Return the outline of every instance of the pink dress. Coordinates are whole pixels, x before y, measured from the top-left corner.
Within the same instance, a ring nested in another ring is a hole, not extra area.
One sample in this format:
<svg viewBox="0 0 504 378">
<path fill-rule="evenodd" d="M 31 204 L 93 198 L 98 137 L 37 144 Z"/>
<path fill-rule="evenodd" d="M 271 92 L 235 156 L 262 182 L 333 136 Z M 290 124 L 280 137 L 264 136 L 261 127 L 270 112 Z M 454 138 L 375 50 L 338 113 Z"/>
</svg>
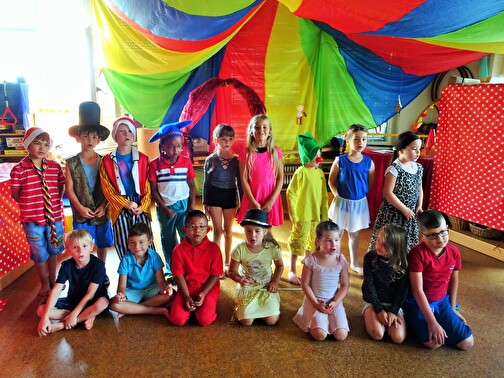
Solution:
<svg viewBox="0 0 504 378">
<path fill-rule="evenodd" d="M 255 152 L 252 157 L 255 163 L 249 169 L 249 177 L 248 181 L 254 198 L 262 205 L 273 191 L 275 186 L 275 177 L 270 156 L 267 152 L 261 153 Z M 284 212 L 280 194 L 276 199 L 271 209 L 268 214 L 268 221 L 273 226 L 283 225 L 284 219 Z M 250 203 L 244 194 L 240 206 L 237 216 L 238 223 L 244 219 L 246 210 L 250 208 Z M 246 163 L 246 148 L 239 153 L 238 161 Z M 282 159 L 283 155 L 278 147 L 276 148 L 278 159 Z"/>
</svg>

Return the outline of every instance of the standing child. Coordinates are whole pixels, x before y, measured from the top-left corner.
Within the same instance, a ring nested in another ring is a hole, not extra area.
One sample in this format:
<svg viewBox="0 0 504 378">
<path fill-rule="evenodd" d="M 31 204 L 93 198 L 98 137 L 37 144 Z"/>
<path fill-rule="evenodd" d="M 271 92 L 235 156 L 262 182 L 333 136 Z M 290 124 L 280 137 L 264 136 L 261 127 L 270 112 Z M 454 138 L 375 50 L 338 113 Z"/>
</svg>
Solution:
<svg viewBox="0 0 504 378">
<path fill-rule="evenodd" d="M 240 225 L 244 227 L 246 240 L 238 245 L 232 253 L 229 275 L 234 281 L 238 282 L 237 291 L 237 304 L 235 310 L 235 315 L 242 325 L 250 326 L 256 318 L 263 318 L 267 325 L 273 325 L 278 322 L 280 313 L 280 297 L 278 293 L 278 285 L 284 268 L 281 251 L 278 244 L 269 232 L 268 214 L 265 210 L 257 209 L 248 209 Z M 272 261 L 276 267 L 273 274 L 271 267 Z M 243 275 L 238 271 L 241 264 Z"/>
<path fill-rule="evenodd" d="M 127 235 L 131 226 L 139 222 L 146 223 L 150 228 L 151 222 L 150 206 L 151 202 L 151 189 L 148 179 L 148 157 L 132 145 L 136 138 L 136 130 L 133 120 L 128 117 L 120 117 L 114 121 L 111 136 L 118 145 L 112 152 L 103 157 L 100 166 L 100 180 L 104 194 L 108 202 L 109 216 L 112 222 L 116 250 L 120 260 L 128 251 Z"/>
<path fill-rule="evenodd" d="M 329 209 L 329 218 L 337 224 L 342 232 L 347 229 L 350 260 L 350 268 L 358 274 L 362 276 L 362 268 L 358 263 L 359 241 L 359 231 L 369 227 L 370 219 L 368 203 L 366 196 L 373 183 L 375 167 L 373 162 L 369 157 L 362 154 L 367 145 L 368 131 L 363 125 L 353 124 L 348 129 L 345 136 L 345 141 L 349 148 L 349 152 L 336 158 L 331 168 L 329 176 L 329 186 L 334 196 L 332 203 Z"/>
<path fill-rule="evenodd" d="M 93 240 L 89 232 L 83 229 L 78 229 L 70 232 L 67 236 L 65 242 L 66 250 L 72 257 L 63 261 L 59 270 L 58 277 L 46 303 L 39 306 L 37 312 L 40 319 L 38 326 L 38 336 L 46 336 L 51 333 L 65 329 L 69 330 L 73 328 L 79 323 L 83 322 L 86 329 L 90 330 L 93 326 L 95 317 L 108 308 L 109 300 L 105 284 L 106 272 L 104 262 L 91 254 L 94 247 Z M 68 295 L 65 299 L 59 297 L 64 288 L 68 280 Z"/>
<path fill-rule="evenodd" d="M 215 129 L 213 133 L 213 138 L 215 146 L 215 152 L 207 157 L 204 166 L 204 181 L 202 195 L 202 202 L 205 209 L 205 213 L 210 215 L 213 227 L 213 240 L 219 247 L 222 234 L 224 234 L 225 247 L 224 272 L 226 275 L 229 269 L 230 253 L 232 245 L 232 228 L 236 214 L 236 210 L 239 199 L 237 195 L 239 191 L 239 183 L 240 177 L 238 160 L 231 148 L 234 142 L 235 132 L 233 128 L 226 124 L 219 124 Z"/>
<path fill-rule="evenodd" d="M 383 191 L 384 198 L 379 210 L 374 226 L 370 244 L 368 251 L 373 249 L 379 229 L 384 225 L 390 223 L 396 224 L 404 227 L 407 232 L 407 245 L 408 251 L 418 243 L 418 227 L 415 216 L 422 211 L 423 192 L 422 187 L 422 180 L 423 168 L 417 161 L 420 155 L 421 147 L 422 142 L 416 134 L 410 131 L 400 133 L 395 147 L 391 165 L 386 169 Z"/>
<path fill-rule="evenodd" d="M 459 272 L 462 266 L 460 252 L 456 247 L 449 243 L 449 234 L 445 219 L 440 212 L 433 210 L 428 210 L 418 215 L 418 222 L 420 230 L 420 243 L 411 250 L 408 257 L 408 267 L 411 286 L 410 294 L 404 304 L 405 315 L 408 329 L 419 341 L 429 348 L 435 349 L 445 344 L 456 347 L 462 350 L 469 350 L 474 344 L 472 331 L 459 311 L 457 300 L 459 277 Z"/>
<path fill-rule="evenodd" d="M 291 232 L 288 240 L 288 246 L 291 252 L 291 262 L 288 277 L 289 282 L 299 286 L 301 282 L 297 275 L 296 266 L 298 256 L 303 256 L 306 250 L 310 251 L 315 249 L 315 230 L 318 223 L 327 219 L 328 215 L 328 204 L 327 187 L 324 172 L 318 166 L 322 160 L 320 148 L 313 136 L 307 132 L 298 136 L 298 151 L 303 165 L 296 170 L 289 184 L 286 192 L 290 218 L 293 224 Z"/>
<path fill-rule="evenodd" d="M 11 169 L 10 173 L 12 198 L 19 204 L 21 220 L 30 249 L 30 258 L 34 262 L 41 285 L 38 295 L 44 297 L 48 295 L 55 282 L 57 257 L 64 249 L 64 236 L 61 200 L 64 188 L 65 179 L 62 169 L 58 163 L 46 157 L 52 145 L 52 141 L 48 133 L 37 127 L 33 127 L 26 130 L 22 144 L 29 154 Z"/>
<path fill-rule="evenodd" d="M 305 295 L 303 304 L 292 320 L 305 332 L 309 332 L 312 337 L 318 341 L 324 340 L 328 334 L 332 334 L 336 340 L 341 341 L 347 338 L 349 330 L 348 322 L 342 301 L 348 292 L 349 288 L 349 281 L 348 264 L 340 251 L 340 230 L 334 222 L 324 221 L 319 224 L 316 229 L 316 252 L 303 258 L 302 288 Z"/>
<path fill-rule="evenodd" d="M 162 306 L 167 304 L 173 293 L 171 285 L 166 283 L 163 272 L 163 263 L 158 253 L 150 248 L 153 242 L 153 235 L 149 226 L 144 223 L 137 223 L 131 227 L 128 237 L 129 252 L 124 256 L 119 265 L 118 271 L 119 277 L 117 293 L 113 299 L 110 308 L 114 311 L 118 312 L 121 316 L 125 314 L 142 314 L 163 315 L 168 316 L 168 309 Z"/>
<path fill-rule="evenodd" d="M 219 246 L 208 239 L 206 235 L 208 231 L 208 222 L 204 213 L 198 210 L 193 210 L 187 214 L 184 230 L 187 235 L 180 244 L 176 246 L 173 252 L 172 269 L 176 284 L 178 289 L 169 314 L 169 319 L 174 325 L 183 326 L 189 319 L 192 311 L 201 327 L 208 326 L 217 318 L 216 309 L 217 303 L 220 292 L 220 285 L 219 278 L 223 273 L 222 255 Z"/>
<path fill-rule="evenodd" d="M 73 228 L 78 229 L 82 228 L 87 230 L 95 241 L 98 257 L 105 262 L 108 248 L 114 246 L 112 226 L 106 211 L 107 203 L 100 184 L 99 175 L 99 167 L 102 157 L 94 150 L 97 145 L 108 138 L 110 131 L 104 126 L 100 125 L 100 106 L 92 101 L 81 103 L 79 107 L 79 124 L 69 128 L 69 135 L 75 138 L 81 145 L 81 152 L 66 160 L 65 174 L 66 180 L 66 193 L 71 205 L 73 217 Z"/>
<path fill-rule="evenodd" d="M 407 268 L 406 230 L 402 227 L 393 224 L 389 224 L 382 227 L 378 233 L 374 250 L 367 253 L 364 258 L 364 277 L 362 289 L 364 304 L 363 314 L 367 333 L 375 340 L 382 340 L 386 330 L 394 343 L 402 343 L 406 336 L 406 325 L 401 307 L 407 295 L 409 282 Z"/>
<path fill-rule="evenodd" d="M 261 209 L 268 212 L 268 223 L 274 226 L 282 225 L 284 220 L 284 213 L 280 194 L 283 184 L 283 164 L 281 160 L 283 156 L 279 148 L 275 146 L 272 127 L 269 119 L 266 115 L 260 114 L 253 117 L 249 123 L 246 138 L 247 146 L 246 150 L 241 152 L 238 158 L 243 195 L 237 219 L 240 223 L 245 217 L 246 210 L 251 209 Z"/>
<path fill-rule="evenodd" d="M 190 159 L 180 155 L 183 148 L 183 135 L 181 128 L 192 122 L 188 120 L 164 125 L 150 138 L 149 143 L 160 139 L 159 145 L 160 155 L 150 163 L 149 179 L 152 189 L 152 198 L 157 206 L 157 215 L 161 230 L 161 241 L 165 262 L 165 276 L 172 278 L 171 266 L 173 250 L 185 236 L 184 229 L 186 213 L 195 209 L 195 187 L 194 183 L 195 173 Z"/>
</svg>

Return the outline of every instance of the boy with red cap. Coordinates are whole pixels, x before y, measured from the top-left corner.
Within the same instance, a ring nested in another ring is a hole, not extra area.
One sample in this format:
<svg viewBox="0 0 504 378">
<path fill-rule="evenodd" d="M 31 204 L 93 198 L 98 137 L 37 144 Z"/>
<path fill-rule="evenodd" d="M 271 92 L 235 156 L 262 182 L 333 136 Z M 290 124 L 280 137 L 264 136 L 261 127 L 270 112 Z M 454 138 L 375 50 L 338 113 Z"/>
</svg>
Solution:
<svg viewBox="0 0 504 378">
<path fill-rule="evenodd" d="M 100 164 L 100 180 L 103 192 L 108 202 L 108 213 L 113 225 L 115 247 L 120 260 L 128 251 L 127 237 L 130 227 L 139 222 L 146 223 L 151 229 L 151 216 L 150 212 L 151 196 L 151 189 L 148 179 L 148 168 L 149 164 L 148 157 L 132 145 L 136 138 L 136 130 L 134 122 L 131 118 L 123 116 L 114 121 L 111 136 L 118 145 L 112 152 L 104 156 Z"/>
<path fill-rule="evenodd" d="M 46 157 L 52 145 L 52 141 L 48 133 L 37 127 L 33 127 L 26 130 L 23 140 L 23 145 L 29 154 L 11 169 L 11 191 L 13 199 L 19 204 L 21 220 L 30 248 L 30 258 L 34 262 L 41 284 L 39 296 L 45 297 L 49 295 L 50 291 L 56 280 L 56 269 L 57 257 L 64 249 L 64 236 L 62 210 L 62 196 L 65 182 L 65 178 L 60 165 L 56 162 Z"/>
<path fill-rule="evenodd" d="M 298 256 L 303 256 L 306 250 L 311 251 L 315 251 L 315 229 L 320 222 L 328 219 L 328 201 L 326 180 L 324 173 L 319 167 L 320 162 L 322 162 L 321 151 L 320 147 L 314 138 L 310 133 L 306 132 L 298 136 L 298 149 L 302 164 L 295 172 L 290 182 L 286 192 L 289 211 L 289 215 L 293 225 L 288 241 L 288 246 L 291 252 L 291 264 L 288 276 L 289 282 L 300 286 L 301 282 L 296 272 L 296 264 Z"/>
</svg>

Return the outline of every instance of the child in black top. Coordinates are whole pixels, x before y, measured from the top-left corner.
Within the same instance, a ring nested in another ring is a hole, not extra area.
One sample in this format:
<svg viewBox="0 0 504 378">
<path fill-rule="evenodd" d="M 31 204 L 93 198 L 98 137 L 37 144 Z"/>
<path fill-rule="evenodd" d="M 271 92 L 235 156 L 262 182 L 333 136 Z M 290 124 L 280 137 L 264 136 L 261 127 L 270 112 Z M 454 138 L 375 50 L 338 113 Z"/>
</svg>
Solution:
<svg viewBox="0 0 504 378">
<path fill-rule="evenodd" d="M 386 330 L 394 343 L 402 343 L 406 336 L 406 326 L 401 307 L 407 295 L 408 290 L 407 255 L 407 236 L 406 231 L 403 227 L 392 224 L 384 225 L 379 231 L 374 249 L 364 256 L 364 279 L 362 287 L 363 298 L 365 303 L 363 313 L 367 332 L 374 340 L 381 340 Z"/>
</svg>

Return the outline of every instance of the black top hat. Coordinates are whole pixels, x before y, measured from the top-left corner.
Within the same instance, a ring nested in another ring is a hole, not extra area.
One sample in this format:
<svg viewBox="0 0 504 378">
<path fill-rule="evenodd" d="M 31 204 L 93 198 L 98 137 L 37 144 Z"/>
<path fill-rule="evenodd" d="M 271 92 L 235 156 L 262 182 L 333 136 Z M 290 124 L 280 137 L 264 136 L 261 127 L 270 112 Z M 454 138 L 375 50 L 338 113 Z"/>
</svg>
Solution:
<svg viewBox="0 0 504 378">
<path fill-rule="evenodd" d="M 250 225 L 256 225 L 267 228 L 270 228 L 271 226 L 268 222 L 268 214 L 265 210 L 259 209 L 247 209 L 246 212 L 245 217 L 240 223 L 241 226 Z"/>
<path fill-rule="evenodd" d="M 88 101 L 80 104 L 79 109 L 79 124 L 70 127 L 68 131 L 69 135 L 73 137 L 77 137 L 83 131 L 92 131 L 96 132 L 102 141 L 106 140 L 110 134 L 110 130 L 106 127 L 100 124 L 100 106 L 96 103 L 92 101 Z"/>
</svg>

